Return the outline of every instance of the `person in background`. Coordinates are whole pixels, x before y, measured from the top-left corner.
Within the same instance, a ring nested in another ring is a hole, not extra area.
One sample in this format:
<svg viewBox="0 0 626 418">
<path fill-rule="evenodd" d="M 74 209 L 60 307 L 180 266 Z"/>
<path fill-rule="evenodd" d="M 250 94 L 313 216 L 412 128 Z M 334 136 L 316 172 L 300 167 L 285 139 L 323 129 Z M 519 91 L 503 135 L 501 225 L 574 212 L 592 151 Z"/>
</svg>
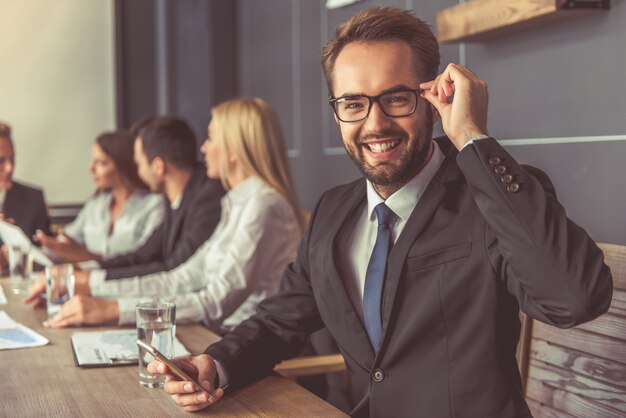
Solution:
<svg viewBox="0 0 626 418">
<path fill-rule="evenodd" d="M 0 218 L 21 227 L 26 236 L 33 238 L 37 230 L 50 234 L 50 222 L 43 191 L 40 189 L 17 182 L 13 178 L 15 166 L 15 150 L 12 137 L 12 128 L 7 124 L 0 121 Z M 4 268 L 7 262 L 5 252 L 0 251 L 0 267 Z"/>
<path fill-rule="evenodd" d="M 134 136 L 128 131 L 120 130 L 99 135 L 92 148 L 90 171 L 96 188 L 95 194 L 89 198 L 75 220 L 69 224 L 55 237 L 50 236 L 41 231 L 37 232 L 37 238 L 44 248 L 48 249 L 55 257 L 67 262 L 79 262 L 89 260 L 104 260 L 134 251 L 145 243 L 152 233 L 163 221 L 165 204 L 162 195 L 150 193 L 146 186 L 138 176 L 133 156 Z"/>
<path fill-rule="evenodd" d="M 270 374 L 276 364 L 299 353 L 310 334 L 326 325 L 342 352 L 350 379 L 353 417 L 397 417 L 530 418 L 515 355 L 520 329 L 519 310 L 545 323 L 567 329 L 607 312 L 612 296 L 612 276 L 601 251 L 585 230 L 568 219 L 549 178 L 541 170 L 518 163 L 487 131 L 488 97 L 487 84 L 464 66 L 452 63 L 439 73 L 440 49 L 431 28 L 411 12 L 391 7 L 376 7 L 361 11 L 340 26 L 322 52 L 322 64 L 331 96 L 329 102 L 348 154 L 363 173 L 363 178 L 327 191 L 318 202 L 294 263 L 286 269 L 279 292 L 258 305 L 257 313 L 200 355 L 175 358 L 174 363 L 203 385 L 203 392 L 173 376 L 164 364 L 155 360 L 147 366 L 150 373 L 169 374 L 163 389 L 187 412 L 206 408 L 225 395 Z M 433 125 L 440 116 L 446 137 L 432 139 Z"/>
<path fill-rule="evenodd" d="M 138 121 L 131 130 L 134 135 L 134 159 L 138 169 L 138 175 L 148 186 L 152 192 L 162 193 L 167 201 L 164 221 L 141 247 L 130 253 L 99 261 L 99 269 L 74 273 L 78 279 L 111 280 L 171 270 L 187 260 L 212 233 L 220 218 L 220 199 L 225 192 L 219 180 L 211 180 L 206 177 L 206 167 L 197 160 L 197 142 L 194 132 L 185 120 L 170 116 L 155 116 Z"/>
<path fill-rule="evenodd" d="M 86 283 L 78 279 L 75 292 L 79 294 L 62 306 L 60 313 L 45 323 L 51 327 L 62 327 L 77 324 L 96 324 L 106 322 L 135 323 L 135 304 L 143 297 L 161 297 L 175 302 L 177 307 L 177 321 L 203 322 L 211 329 L 220 333 L 231 330 L 254 313 L 259 302 L 277 291 L 284 268 L 293 260 L 304 229 L 304 215 L 298 204 L 287 165 L 286 152 L 277 115 L 273 109 L 260 98 L 230 100 L 219 105 L 213 109 L 207 137 L 201 149 L 205 156 L 208 177 L 220 180 L 228 191 L 222 200 L 222 217 L 214 233 L 189 260 L 173 270 L 129 279 Z M 83 295 L 117 297 L 117 300 L 103 300 Z"/>
</svg>

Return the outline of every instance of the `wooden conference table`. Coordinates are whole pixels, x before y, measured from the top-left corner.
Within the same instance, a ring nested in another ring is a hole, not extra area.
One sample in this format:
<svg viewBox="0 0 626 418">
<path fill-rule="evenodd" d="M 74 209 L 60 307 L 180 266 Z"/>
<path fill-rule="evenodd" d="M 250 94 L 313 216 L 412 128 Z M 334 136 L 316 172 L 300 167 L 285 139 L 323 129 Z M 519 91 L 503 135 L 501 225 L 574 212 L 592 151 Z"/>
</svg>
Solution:
<svg viewBox="0 0 626 418">
<path fill-rule="evenodd" d="M 262 416 L 279 417 L 309 416 L 314 417 L 346 417 L 343 413 L 290 380 L 275 374 L 225 397 L 214 405 L 201 412 L 187 413 L 180 409 L 163 390 L 145 388 L 139 385 L 137 366 L 83 369 L 74 366 L 70 341 L 71 334 L 77 331 L 102 330 L 107 328 L 89 328 L 47 329 L 41 325 L 46 316 L 45 309 L 34 309 L 21 303 L 21 297 L 11 294 L 7 279 L 3 277 L 0 281 L 9 302 L 0 306 L 13 319 L 34 330 L 47 338 L 51 343 L 42 347 L 0 351 L 0 417 L 25 417 L 38 416 L 71 417 L 135 417 L 194 416 L 231 417 L 235 416 L 256 417 Z M 192 354 L 201 353 L 209 343 L 216 341 L 219 337 L 200 325 L 178 326 L 176 335 Z"/>
</svg>

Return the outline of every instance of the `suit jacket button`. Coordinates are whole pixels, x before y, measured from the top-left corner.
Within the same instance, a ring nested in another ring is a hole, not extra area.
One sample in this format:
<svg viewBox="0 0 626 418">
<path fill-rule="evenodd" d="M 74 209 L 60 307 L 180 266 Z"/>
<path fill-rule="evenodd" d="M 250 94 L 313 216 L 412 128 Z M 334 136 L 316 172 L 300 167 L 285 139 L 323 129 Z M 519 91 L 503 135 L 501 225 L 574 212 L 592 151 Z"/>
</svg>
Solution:
<svg viewBox="0 0 626 418">
<path fill-rule="evenodd" d="M 501 179 L 502 182 L 508 184 L 512 182 L 513 180 L 513 176 L 510 174 L 506 174 L 502 176 Z"/>
<path fill-rule="evenodd" d="M 381 382 L 384 378 L 385 377 L 384 373 L 382 369 L 375 369 L 372 374 L 372 378 L 374 382 Z"/>
<path fill-rule="evenodd" d="M 494 167 L 500 164 L 501 163 L 501 159 L 498 157 L 491 157 L 489 160 L 490 165 L 494 166 Z"/>
<path fill-rule="evenodd" d="M 518 183 L 510 183 L 507 187 L 507 191 L 512 192 L 510 193 L 515 193 L 519 191 L 520 187 Z"/>
<path fill-rule="evenodd" d="M 506 173 L 507 172 L 507 168 L 503 165 L 497 165 L 494 169 L 495 172 L 502 175 Z"/>
</svg>

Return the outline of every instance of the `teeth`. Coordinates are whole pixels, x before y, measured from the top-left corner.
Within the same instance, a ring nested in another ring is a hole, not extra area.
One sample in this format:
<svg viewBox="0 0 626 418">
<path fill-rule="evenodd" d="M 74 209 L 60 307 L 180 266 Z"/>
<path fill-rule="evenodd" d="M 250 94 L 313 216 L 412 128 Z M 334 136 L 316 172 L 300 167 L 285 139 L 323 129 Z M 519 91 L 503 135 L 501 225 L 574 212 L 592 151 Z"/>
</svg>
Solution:
<svg viewBox="0 0 626 418">
<path fill-rule="evenodd" d="M 372 152 L 379 153 L 385 152 L 395 147 L 399 144 L 400 140 L 395 140 L 395 141 L 380 143 L 375 143 L 367 144 L 368 147 Z"/>
</svg>

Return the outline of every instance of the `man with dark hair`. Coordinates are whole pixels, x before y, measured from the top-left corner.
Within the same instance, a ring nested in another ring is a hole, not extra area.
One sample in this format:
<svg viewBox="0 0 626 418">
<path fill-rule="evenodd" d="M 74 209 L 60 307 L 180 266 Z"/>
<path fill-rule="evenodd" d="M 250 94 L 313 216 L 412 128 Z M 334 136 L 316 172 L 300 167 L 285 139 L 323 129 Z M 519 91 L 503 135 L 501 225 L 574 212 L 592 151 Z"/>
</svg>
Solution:
<svg viewBox="0 0 626 418">
<path fill-rule="evenodd" d="M 0 217 L 13 223 L 21 228 L 27 236 L 32 238 L 36 231 L 40 230 L 49 234 L 50 223 L 43 192 L 42 190 L 14 181 L 13 177 L 15 165 L 15 154 L 10 125 L 0 122 Z"/>
<path fill-rule="evenodd" d="M 548 177 L 536 168 L 521 165 L 487 133 L 487 85 L 468 69 L 452 63 L 437 77 L 438 45 L 427 25 L 408 11 L 379 6 L 359 13 L 338 28 L 336 37 L 323 49 L 322 60 L 332 97 L 329 101 L 342 134 L 344 147 L 366 178 L 325 192 L 316 207 L 295 262 L 285 272 L 280 291 L 260 304 L 256 314 L 199 356 L 176 358 L 175 362 L 206 389 L 197 392 L 192 382 L 177 381 L 164 364 L 153 360 L 147 370 L 168 375 L 164 388 L 185 411 L 199 410 L 222 398 L 225 384 L 232 391 L 270 373 L 276 363 L 300 353 L 308 335 L 326 325 L 344 356 L 352 386 L 353 416 L 363 417 L 494 418 L 527 418 L 532 416 L 525 402 L 515 356 L 520 327 L 519 309 L 538 320 L 560 327 L 570 327 L 601 315 L 608 310 L 612 293 L 612 278 L 601 251 L 584 230 L 567 218 Z M 447 137 L 432 139 L 432 127 L 439 116 Z"/>
<path fill-rule="evenodd" d="M 137 135 L 135 140 L 134 157 L 138 167 L 139 176 L 153 192 L 162 192 L 170 203 L 163 223 L 152 235 L 144 245 L 135 252 L 100 262 L 102 269 L 77 273 L 77 285 L 88 280 L 94 282 L 146 275 L 155 272 L 171 270 L 185 261 L 209 238 L 220 218 L 220 200 L 224 193 L 221 182 L 206 178 L 206 168 L 197 160 L 196 137 L 189 125 L 183 119 L 167 116 L 157 116 L 142 121 L 134 126 L 133 130 Z"/>
</svg>

